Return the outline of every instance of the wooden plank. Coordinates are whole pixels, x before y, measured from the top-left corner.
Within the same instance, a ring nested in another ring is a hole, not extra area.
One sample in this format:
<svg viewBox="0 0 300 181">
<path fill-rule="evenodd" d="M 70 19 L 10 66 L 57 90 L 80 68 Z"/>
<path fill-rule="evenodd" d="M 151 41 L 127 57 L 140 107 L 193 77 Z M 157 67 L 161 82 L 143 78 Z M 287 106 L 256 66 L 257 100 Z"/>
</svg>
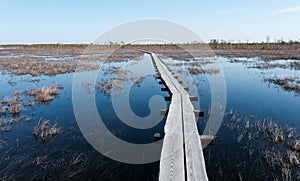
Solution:
<svg viewBox="0 0 300 181">
<path fill-rule="evenodd" d="M 186 96 L 183 96 L 183 102 L 182 106 L 184 110 L 183 112 L 184 124 L 184 130 L 185 150 L 186 158 L 187 176 L 187 180 L 192 181 L 204 180 L 208 180 L 206 172 L 205 161 L 204 159 L 202 146 L 200 141 L 194 114 L 193 110 L 193 106 L 190 101 L 189 96 L 184 95 Z"/>
<path fill-rule="evenodd" d="M 170 106 L 170 110 L 164 129 L 165 134 L 163 143 L 162 148 L 160 164 L 159 180 L 163 181 L 168 180 L 176 180 L 181 181 L 185 180 L 184 159 L 184 151 L 182 147 L 183 143 L 183 137 L 181 120 L 182 120 L 181 113 L 179 118 L 175 111 L 181 109 L 181 104 L 177 104 L 180 102 L 180 96 L 173 95 L 171 104 Z"/>
<path fill-rule="evenodd" d="M 201 142 L 199 138 L 197 127 L 195 119 L 194 108 L 191 102 L 188 92 L 182 87 L 180 83 L 166 65 L 166 64 L 159 59 L 156 54 L 144 51 L 145 53 L 149 53 L 156 68 L 162 79 L 172 94 L 168 115 L 164 129 L 165 135 L 161 155 L 160 167 L 159 180 L 198 180 L 208 180 L 206 172 L 205 163 Z"/>
<path fill-rule="evenodd" d="M 157 69 L 160 73 L 161 77 L 171 92 L 172 96 L 171 97 L 171 103 L 169 109 L 168 115 L 164 129 L 165 135 L 163 143 L 161 155 L 160 166 L 159 180 L 176 180 L 180 181 L 185 180 L 185 169 L 183 144 L 182 119 L 183 121 L 182 114 L 178 114 L 178 110 L 181 110 L 181 98 L 180 94 L 172 82 L 171 77 L 169 77 L 166 71 L 165 67 L 152 56 L 153 62 L 156 65 Z"/>
</svg>

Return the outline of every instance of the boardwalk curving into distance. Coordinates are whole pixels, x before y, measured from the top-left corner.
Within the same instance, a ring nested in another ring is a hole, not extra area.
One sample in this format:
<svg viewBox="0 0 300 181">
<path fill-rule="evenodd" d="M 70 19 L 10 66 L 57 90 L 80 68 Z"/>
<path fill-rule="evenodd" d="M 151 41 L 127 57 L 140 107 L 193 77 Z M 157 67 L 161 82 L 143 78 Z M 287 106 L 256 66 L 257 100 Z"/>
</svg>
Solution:
<svg viewBox="0 0 300 181">
<path fill-rule="evenodd" d="M 159 180 L 164 181 L 168 180 L 189 181 L 208 180 L 206 170 L 202 146 L 198 132 L 196 122 L 196 118 L 195 114 L 199 114 L 199 112 L 195 111 L 191 101 L 191 97 L 164 63 L 155 53 L 143 51 L 145 53 L 149 53 L 151 57 L 158 76 L 171 94 L 171 103 L 167 115 L 166 123 L 164 129 L 164 136 L 161 155 L 160 163 Z"/>
</svg>

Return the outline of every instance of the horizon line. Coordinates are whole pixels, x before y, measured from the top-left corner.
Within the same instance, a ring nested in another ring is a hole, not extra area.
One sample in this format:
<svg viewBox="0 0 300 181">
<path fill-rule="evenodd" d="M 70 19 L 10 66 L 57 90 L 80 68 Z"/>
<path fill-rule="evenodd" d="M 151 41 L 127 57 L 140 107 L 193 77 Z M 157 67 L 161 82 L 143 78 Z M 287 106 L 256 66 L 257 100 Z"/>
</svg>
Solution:
<svg viewBox="0 0 300 181">
<path fill-rule="evenodd" d="M 95 43 L 59 43 L 61 42 L 55 43 L 50 42 L 48 43 L 45 42 L 39 43 L 0 43 L 0 46 L 25 46 L 44 45 L 95 45 L 104 46 L 123 45 L 169 45 L 188 44 L 210 44 L 213 42 L 209 41 L 211 42 L 191 42 L 169 43 L 128 43 L 114 42 L 101 44 Z M 246 44 L 265 43 L 287 43 L 292 42 L 296 43 L 300 43 L 300 38 L 299 40 L 295 40 L 285 41 L 284 40 L 272 41 L 266 42 L 268 41 L 251 41 L 253 42 L 247 41 L 249 42 L 243 41 L 238 42 L 224 41 L 217 41 L 214 43 L 223 44 Z"/>
</svg>

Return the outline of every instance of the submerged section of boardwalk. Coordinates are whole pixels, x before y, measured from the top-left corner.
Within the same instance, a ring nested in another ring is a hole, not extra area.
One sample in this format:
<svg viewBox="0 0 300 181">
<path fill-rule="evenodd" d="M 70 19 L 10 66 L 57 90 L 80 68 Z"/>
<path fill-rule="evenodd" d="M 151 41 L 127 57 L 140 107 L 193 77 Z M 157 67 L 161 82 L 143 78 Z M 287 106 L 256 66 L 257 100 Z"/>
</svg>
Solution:
<svg viewBox="0 0 300 181">
<path fill-rule="evenodd" d="M 170 180 L 186 181 L 199 180 L 208 180 L 206 172 L 204 156 L 203 155 L 203 150 L 197 128 L 194 108 L 191 102 L 189 93 L 185 90 L 176 78 L 160 58 L 156 54 L 149 52 L 144 52 L 151 55 L 153 63 L 158 75 L 161 79 L 170 93 L 171 95 L 171 103 L 168 111 L 166 123 L 164 129 L 165 134 L 162 148 L 160 164 L 159 180 L 163 181 Z"/>
</svg>

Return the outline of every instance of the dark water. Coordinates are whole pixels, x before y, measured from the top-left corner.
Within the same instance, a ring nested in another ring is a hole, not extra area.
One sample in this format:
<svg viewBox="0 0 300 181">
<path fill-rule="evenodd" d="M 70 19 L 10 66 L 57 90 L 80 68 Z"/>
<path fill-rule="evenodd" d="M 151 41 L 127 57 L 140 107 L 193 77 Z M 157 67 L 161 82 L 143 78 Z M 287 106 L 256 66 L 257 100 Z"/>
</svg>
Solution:
<svg viewBox="0 0 300 181">
<path fill-rule="evenodd" d="M 299 93 L 286 91 L 280 87 L 270 83 L 264 82 L 265 78 L 283 75 L 284 76 L 291 76 L 299 78 L 300 72 L 288 69 L 277 68 L 264 70 L 256 69 L 247 69 L 243 63 L 229 63 L 227 58 L 219 58 L 225 75 L 227 92 L 227 112 L 232 111 L 241 119 L 240 123 L 232 123 L 233 116 L 226 114 L 223 120 L 223 123 L 217 135 L 214 146 L 204 149 L 207 171 L 208 175 L 211 180 L 281 180 L 299 180 L 299 166 L 290 166 L 291 172 L 291 177 L 285 179 L 282 175 L 282 166 L 274 168 L 264 160 L 264 151 L 268 151 L 275 152 L 279 151 L 281 155 L 286 155 L 288 149 L 287 142 L 290 141 L 285 138 L 285 143 L 274 144 L 263 134 L 256 138 L 253 137 L 257 129 L 255 125 L 257 121 L 272 121 L 277 123 L 283 130 L 286 127 L 291 127 L 295 129 L 295 139 L 299 139 L 300 119 L 300 111 L 299 113 L 300 100 Z M 209 105 L 209 98 L 210 96 L 208 87 L 204 82 L 200 87 L 206 87 L 201 95 L 202 106 L 204 103 L 204 108 Z M 244 130 L 245 120 L 250 120 L 251 131 Z M 199 130 L 205 126 L 200 119 Z M 286 156 L 283 156 L 283 162 L 288 163 Z M 236 141 L 240 135 L 243 135 L 241 141 Z M 250 132 L 253 138 L 248 138 Z M 231 129 L 231 125 L 237 126 Z"/>
<path fill-rule="evenodd" d="M 89 179 L 106 180 L 157 180 L 159 169 L 159 162 L 143 165 L 125 164 L 110 159 L 97 152 L 83 137 L 77 125 L 72 106 L 72 86 L 73 74 L 68 74 L 53 76 L 38 76 L 39 82 L 30 82 L 31 76 L 15 76 L 7 74 L 0 76 L 0 98 L 13 95 L 16 90 L 39 88 L 49 85 L 63 84 L 64 86 L 59 95 L 49 104 L 36 104 L 33 108 L 25 105 L 30 97 L 21 94 L 23 104 L 22 119 L 19 123 L 12 122 L 10 132 L 1 132 L 0 147 L 0 178 L 7 180 L 42 180 L 47 179 L 52 180 L 56 179 L 63 180 L 85 180 Z M 249 69 L 242 62 L 236 63 L 230 63 L 228 58 L 216 58 L 221 64 L 225 76 L 227 92 L 227 99 L 226 112 L 232 111 L 238 116 L 249 119 L 252 125 L 258 120 L 271 119 L 283 127 L 288 125 L 294 128 L 296 134 L 300 128 L 300 97 L 297 93 L 286 91 L 279 87 L 264 81 L 264 77 L 271 77 L 278 74 L 290 74 L 300 76 L 299 71 L 293 71 L 289 69 L 275 69 L 271 70 Z M 232 130 L 227 128 L 233 116 L 226 114 L 221 127 L 217 135 L 214 146 L 205 148 L 204 152 L 207 172 L 210 180 L 251 180 L 255 179 L 264 180 L 272 180 L 276 178 L 282 178 L 278 170 L 272 168 L 264 159 L 261 152 L 273 147 L 284 152 L 285 146 L 275 145 L 265 138 L 261 138 L 254 140 L 248 140 L 245 135 L 238 143 L 237 138 L 241 133 L 246 134 L 241 128 Z M 95 90 L 91 92 L 95 97 L 99 113 L 108 129 L 122 140 L 138 144 L 152 142 L 154 133 L 163 133 L 164 119 L 158 124 L 152 128 L 145 130 L 131 128 L 120 121 L 115 113 L 111 102 L 111 98 L 107 93 Z M 148 104 L 150 98 L 154 95 L 167 96 L 168 93 L 160 91 L 161 86 L 153 75 L 146 75 L 141 83 L 133 85 L 130 90 L 130 105 L 134 113 L 140 116 L 147 116 L 150 112 Z M 207 120 L 211 97 L 209 85 L 205 74 L 192 75 L 200 95 L 201 109 L 205 110 L 205 117 L 197 120 L 198 128 L 201 134 Z M 32 135 L 33 127 L 39 124 L 41 119 L 47 119 L 52 124 L 56 124 L 63 130 L 59 135 L 43 140 Z M 114 79 L 114 74 L 103 76 L 100 71 L 99 79 Z M 122 67 L 125 63 L 112 63 L 106 66 Z M 12 115 L 2 116 L 0 120 L 9 119 Z M 290 167 L 295 172 L 300 172 L 298 167 Z M 293 174 L 293 179 L 297 181 L 297 174 Z M 24 121 L 28 117 L 32 117 L 31 121 Z"/>
</svg>

